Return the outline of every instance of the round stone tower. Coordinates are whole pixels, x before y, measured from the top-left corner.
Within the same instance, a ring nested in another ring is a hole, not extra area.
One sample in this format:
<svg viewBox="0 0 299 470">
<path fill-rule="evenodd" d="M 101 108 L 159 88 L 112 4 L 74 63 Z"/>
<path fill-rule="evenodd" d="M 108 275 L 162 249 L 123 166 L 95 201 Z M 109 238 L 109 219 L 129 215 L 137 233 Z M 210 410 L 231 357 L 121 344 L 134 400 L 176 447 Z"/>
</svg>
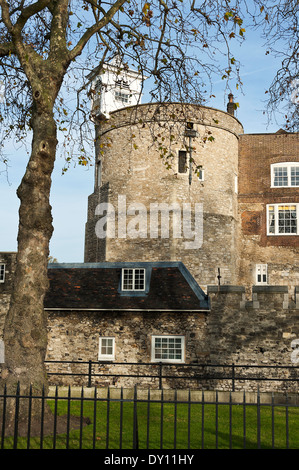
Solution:
<svg viewBox="0 0 299 470">
<path fill-rule="evenodd" d="M 123 108 L 112 112 L 108 116 L 96 120 L 96 156 L 94 193 L 89 196 L 85 246 L 85 262 L 116 261 L 182 261 L 202 287 L 215 283 L 220 269 L 221 284 L 236 284 L 238 257 L 238 219 L 237 215 L 238 137 L 243 131 L 242 125 L 231 113 L 211 108 L 188 104 L 165 103 L 161 104 L 146 104 Z"/>
</svg>

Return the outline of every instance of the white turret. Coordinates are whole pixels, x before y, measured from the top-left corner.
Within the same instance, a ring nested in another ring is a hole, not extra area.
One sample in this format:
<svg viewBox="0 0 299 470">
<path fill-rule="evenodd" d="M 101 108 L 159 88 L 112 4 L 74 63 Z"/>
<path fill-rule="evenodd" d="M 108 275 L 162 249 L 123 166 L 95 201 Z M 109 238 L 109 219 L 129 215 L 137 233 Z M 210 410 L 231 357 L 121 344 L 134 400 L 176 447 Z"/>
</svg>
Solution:
<svg viewBox="0 0 299 470">
<path fill-rule="evenodd" d="M 119 57 L 115 57 L 111 62 L 103 64 L 101 68 L 96 69 L 87 77 L 91 82 L 92 106 L 92 113 L 94 117 L 100 118 L 109 119 L 110 113 L 116 110 L 129 106 L 140 104 L 142 95 L 141 90 L 141 85 L 144 78 L 141 73 L 131 69 L 120 61 Z"/>
</svg>

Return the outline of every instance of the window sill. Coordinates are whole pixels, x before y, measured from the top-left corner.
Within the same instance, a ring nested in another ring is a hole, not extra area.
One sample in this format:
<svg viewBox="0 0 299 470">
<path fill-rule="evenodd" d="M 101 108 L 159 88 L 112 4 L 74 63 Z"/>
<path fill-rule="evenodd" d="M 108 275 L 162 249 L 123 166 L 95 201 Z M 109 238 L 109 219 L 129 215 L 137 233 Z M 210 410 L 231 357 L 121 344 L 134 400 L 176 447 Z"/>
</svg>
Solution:
<svg viewBox="0 0 299 470">
<path fill-rule="evenodd" d="M 289 236 L 298 236 L 299 234 L 297 233 L 285 233 L 279 234 L 267 233 L 267 236 L 276 236 L 280 237 Z"/>
</svg>

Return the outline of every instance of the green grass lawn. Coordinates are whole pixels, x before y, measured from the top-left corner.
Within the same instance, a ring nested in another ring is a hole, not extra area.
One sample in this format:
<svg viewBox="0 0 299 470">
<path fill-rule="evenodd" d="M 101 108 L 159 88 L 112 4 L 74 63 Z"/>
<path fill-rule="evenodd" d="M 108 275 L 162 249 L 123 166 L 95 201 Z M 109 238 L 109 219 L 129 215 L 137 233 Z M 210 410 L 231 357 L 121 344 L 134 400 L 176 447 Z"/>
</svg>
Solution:
<svg viewBox="0 0 299 470">
<path fill-rule="evenodd" d="M 275 406 L 274 410 L 269 406 L 262 406 L 258 409 L 255 405 L 239 405 L 205 404 L 203 409 L 202 404 L 191 404 L 153 403 L 137 403 L 138 443 L 139 449 L 213 449 L 217 448 L 222 449 L 256 449 L 260 441 L 260 448 L 299 448 L 299 408 L 293 407 Z M 110 402 L 108 407 L 106 401 L 100 401 L 95 404 L 92 400 L 85 402 L 82 408 L 79 401 L 72 400 L 70 410 L 71 414 L 90 418 L 91 424 L 81 429 L 71 431 L 69 434 L 57 435 L 54 443 L 53 436 L 45 436 L 41 445 L 45 449 L 58 448 L 83 449 L 133 449 L 133 428 L 134 404 L 130 402 Z M 67 413 L 67 402 L 59 400 L 57 404 L 58 414 L 63 415 Z M 40 438 L 30 437 L 30 448 L 40 448 Z M 18 448 L 27 448 L 27 438 L 18 438 Z M 4 448 L 13 447 L 13 438 L 5 438 Z M 54 401 L 50 401 L 50 406 L 54 411 Z"/>
</svg>

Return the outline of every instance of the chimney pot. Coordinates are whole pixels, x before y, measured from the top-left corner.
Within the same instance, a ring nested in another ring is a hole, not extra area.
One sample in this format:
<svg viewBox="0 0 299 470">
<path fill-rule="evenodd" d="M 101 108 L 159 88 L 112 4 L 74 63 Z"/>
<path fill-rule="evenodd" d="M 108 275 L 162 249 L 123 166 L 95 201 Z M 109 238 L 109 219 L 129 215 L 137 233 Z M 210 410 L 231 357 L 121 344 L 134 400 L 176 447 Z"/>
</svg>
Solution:
<svg viewBox="0 0 299 470">
<path fill-rule="evenodd" d="M 234 102 L 234 97 L 232 93 L 231 92 L 228 96 L 229 101 L 227 105 L 227 112 L 230 114 L 234 116 L 234 109 L 235 111 Z"/>
</svg>

